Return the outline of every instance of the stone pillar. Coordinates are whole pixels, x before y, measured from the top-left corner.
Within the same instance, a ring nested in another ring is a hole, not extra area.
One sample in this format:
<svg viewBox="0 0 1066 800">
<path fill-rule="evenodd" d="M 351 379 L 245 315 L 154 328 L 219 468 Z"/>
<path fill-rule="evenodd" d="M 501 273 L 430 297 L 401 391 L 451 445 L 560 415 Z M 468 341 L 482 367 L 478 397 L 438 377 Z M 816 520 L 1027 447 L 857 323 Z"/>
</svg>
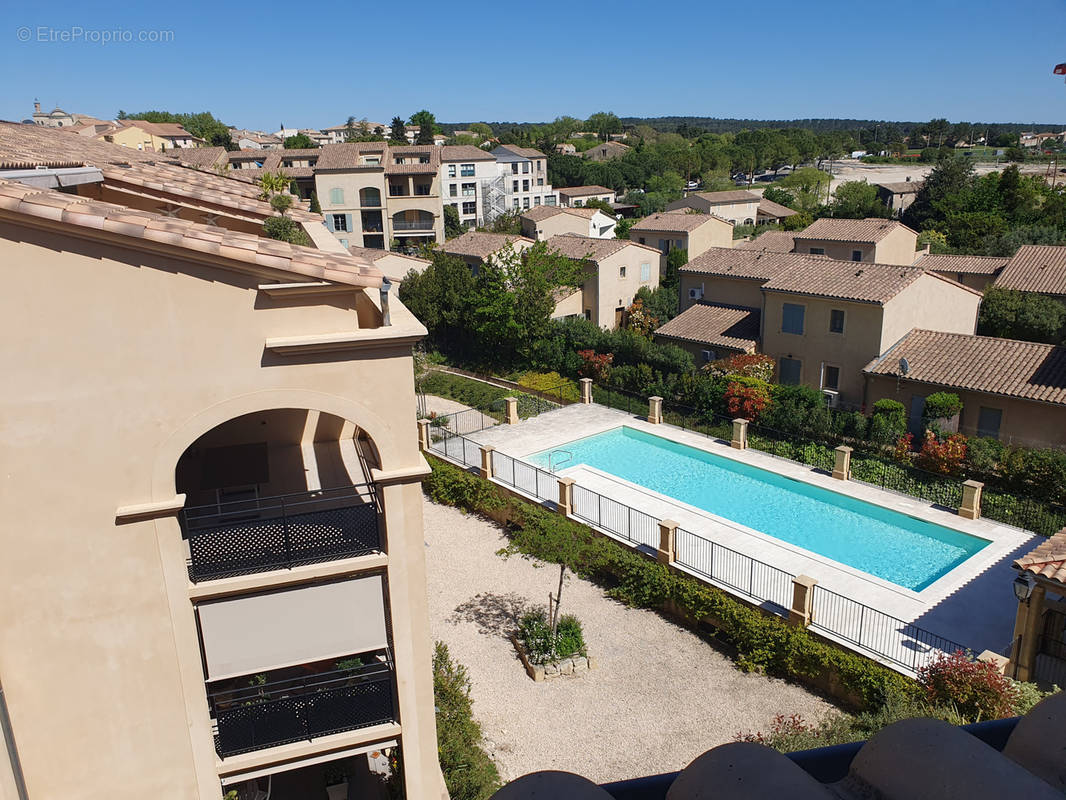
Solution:
<svg viewBox="0 0 1066 800">
<path fill-rule="evenodd" d="M 813 618 L 813 589 L 817 581 L 810 576 L 800 575 L 793 578 L 793 592 L 792 605 L 789 612 L 789 623 L 804 628 L 810 625 Z"/>
<path fill-rule="evenodd" d="M 663 398 L 658 396 L 652 396 L 648 398 L 649 408 L 647 420 L 650 424 L 662 424 L 662 402 Z"/>
<path fill-rule="evenodd" d="M 844 480 L 850 480 L 850 462 L 853 449 L 848 446 L 842 445 L 835 448 L 835 463 L 832 475 L 833 479 Z"/>
<path fill-rule="evenodd" d="M 508 424 L 516 424 L 520 421 L 519 419 L 517 406 L 518 402 L 517 398 L 513 397 L 504 398 L 506 405 L 506 415 L 505 422 Z"/>
<path fill-rule="evenodd" d="M 962 500 L 957 514 L 968 519 L 978 519 L 981 515 L 981 497 L 984 484 L 981 482 L 973 480 L 968 480 L 962 483 L 963 491 Z"/>
<path fill-rule="evenodd" d="M 593 382 L 591 378 L 582 378 L 579 380 L 581 395 L 581 404 L 590 404 L 593 402 L 592 395 L 592 386 Z"/>
<path fill-rule="evenodd" d="M 486 479 L 490 479 L 494 476 L 493 459 L 494 446 L 488 445 L 480 446 L 481 458 L 480 476 Z"/>
<path fill-rule="evenodd" d="M 663 520 L 659 523 L 660 539 L 660 543 L 657 553 L 657 559 L 660 563 L 670 565 L 675 559 L 675 550 L 676 530 L 678 526 L 677 522 L 670 520 Z"/>
<path fill-rule="evenodd" d="M 733 448 L 742 450 L 747 448 L 747 434 L 748 422 L 746 419 L 738 418 L 733 420 L 733 429 L 731 445 Z"/>
<path fill-rule="evenodd" d="M 1029 599 L 1019 603 L 1018 607 L 1008 674 L 1015 679 L 1021 681 L 1032 681 L 1039 638 L 1042 632 L 1043 614 L 1046 591 L 1044 587 L 1038 584 L 1034 587 Z"/>
<path fill-rule="evenodd" d="M 558 482 L 559 498 L 557 506 L 558 512 L 564 516 L 569 516 L 573 511 L 573 491 L 574 479 L 570 478 L 559 478 Z"/>
<path fill-rule="evenodd" d="M 421 451 L 426 452 L 430 450 L 430 420 L 426 419 L 420 419 L 417 421 L 418 425 L 418 437 L 419 447 Z"/>
</svg>

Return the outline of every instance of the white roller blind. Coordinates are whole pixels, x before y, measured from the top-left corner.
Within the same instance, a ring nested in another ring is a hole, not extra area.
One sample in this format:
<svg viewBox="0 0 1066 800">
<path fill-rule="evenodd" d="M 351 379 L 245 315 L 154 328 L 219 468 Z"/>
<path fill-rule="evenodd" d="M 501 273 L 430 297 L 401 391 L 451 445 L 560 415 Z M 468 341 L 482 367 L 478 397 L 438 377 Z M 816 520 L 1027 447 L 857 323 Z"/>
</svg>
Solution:
<svg viewBox="0 0 1066 800">
<path fill-rule="evenodd" d="M 311 585 L 264 594 L 203 603 L 197 607 L 209 681 L 257 673 L 269 670 L 384 648 L 387 644 L 382 581 L 379 575 L 324 584 Z"/>
</svg>

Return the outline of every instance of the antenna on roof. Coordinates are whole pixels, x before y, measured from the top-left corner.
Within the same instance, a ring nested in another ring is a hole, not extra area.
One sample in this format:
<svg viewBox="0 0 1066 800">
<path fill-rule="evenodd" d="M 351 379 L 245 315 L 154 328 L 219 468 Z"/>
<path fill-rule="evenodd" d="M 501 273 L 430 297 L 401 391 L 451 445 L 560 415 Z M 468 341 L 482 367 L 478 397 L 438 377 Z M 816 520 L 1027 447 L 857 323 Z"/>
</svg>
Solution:
<svg viewBox="0 0 1066 800">
<path fill-rule="evenodd" d="M 906 376 L 909 372 L 909 363 L 905 357 L 901 357 L 899 361 L 899 370 L 901 375 Z"/>
</svg>

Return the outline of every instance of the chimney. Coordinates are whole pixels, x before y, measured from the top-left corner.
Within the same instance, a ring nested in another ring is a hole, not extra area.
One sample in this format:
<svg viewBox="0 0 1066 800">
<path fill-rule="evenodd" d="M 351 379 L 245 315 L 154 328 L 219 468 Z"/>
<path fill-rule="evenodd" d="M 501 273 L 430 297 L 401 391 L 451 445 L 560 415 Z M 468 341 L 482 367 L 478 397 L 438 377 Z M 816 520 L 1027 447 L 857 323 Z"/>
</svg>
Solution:
<svg viewBox="0 0 1066 800">
<path fill-rule="evenodd" d="M 41 113 L 41 106 L 39 101 L 35 99 L 34 104 L 34 113 L 37 114 Z"/>
<path fill-rule="evenodd" d="M 392 285 L 388 278 L 384 278 L 380 291 L 380 301 L 382 316 L 382 322 L 383 326 L 391 326 L 391 320 L 389 304 L 389 291 Z"/>
</svg>

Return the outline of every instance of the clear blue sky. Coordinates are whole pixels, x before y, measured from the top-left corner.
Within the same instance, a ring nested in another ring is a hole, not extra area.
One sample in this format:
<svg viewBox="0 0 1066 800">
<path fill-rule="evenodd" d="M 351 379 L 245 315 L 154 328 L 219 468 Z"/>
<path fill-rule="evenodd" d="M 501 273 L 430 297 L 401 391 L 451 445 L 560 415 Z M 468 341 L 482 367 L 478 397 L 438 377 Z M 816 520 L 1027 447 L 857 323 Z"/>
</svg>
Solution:
<svg viewBox="0 0 1066 800">
<path fill-rule="evenodd" d="M 0 40 L 0 119 L 28 118 L 35 96 L 43 105 L 112 119 L 119 110 L 210 111 L 231 125 L 269 130 L 341 124 L 350 114 L 385 123 L 427 107 L 442 121 L 542 121 L 566 114 L 581 118 L 603 109 L 625 116 L 689 115 L 770 119 L 837 117 L 923 121 L 939 115 L 957 121 L 1066 122 L 1066 84 L 1050 70 L 1066 58 L 1066 0 L 1037 0 L 1017 6 L 984 0 L 906 4 L 858 0 L 643 2 L 496 2 L 369 2 L 245 4 L 202 2 L 109 5 L 70 0 L 18 4 L 7 0 Z M 169 43 L 136 42 L 142 31 L 171 31 Z M 135 41 L 98 41 L 115 31 Z"/>
</svg>

